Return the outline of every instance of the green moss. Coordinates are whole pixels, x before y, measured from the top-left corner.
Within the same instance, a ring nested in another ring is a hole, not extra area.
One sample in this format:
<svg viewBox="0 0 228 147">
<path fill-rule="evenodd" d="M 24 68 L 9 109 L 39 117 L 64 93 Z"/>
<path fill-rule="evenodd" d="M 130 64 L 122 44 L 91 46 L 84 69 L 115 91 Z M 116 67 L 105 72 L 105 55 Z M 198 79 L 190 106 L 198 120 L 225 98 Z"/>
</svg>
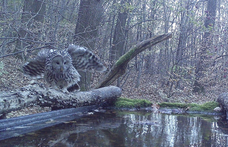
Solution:
<svg viewBox="0 0 228 147">
<path fill-rule="evenodd" d="M 172 103 L 164 102 L 159 104 L 161 108 L 162 107 L 167 107 L 180 108 L 185 108 L 189 107 L 189 104 L 179 103 Z"/>
<path fill-rule="evenodd" d="M 135 52 L 135 48 L 132 49 L 119 58 L 117 62 L 116 61 L 116 66 L 118 66 L 125 62 L 126 60 L 130 60 L 131 59 L 134 52 Z"/>
<path fill-rule="evenodd" d="M 142 99 L 134 99 L 122 98 L 118 98 L 116 102 L 115 101 L 115 106 L 121 108 L 126 108 L 141 107 L 147 107 L 152 105 L 152 103 L 150 101 Z"/>
<path fill-rule="evenodd" d="M 164 103 L 159 103 L 160 107 L 180 108 L 186 109 L 187 108 L 192 111 L 209 111 L 214 109 L 214 108 L 219 106 L 220 105 L 216 102 L 209 102 L 199 105 L 200 104 L 191 103 L 193 104 L 176 103 L 172 103 L 162 102 Z M 115 106 L 119 108 L 128 108 L 143 107 L 147 107 L 152 105 L 152 102 L 148 101 L 149 100 L 139 99 L 133 99 L 123 98 L 121 97 L 120 99 L 119 97 L 115 103 Z"/>
<path fill-rule="evenodd" d="M 166 102 L 158 104 L 162 107 L 166 107 L 179 108 L 188 108 L 189 106 L 189 110 L 196 111 L 202 111 L 213 110 L 214 108 L 219 106 L 220 105 L 216 102 L 208 102 L 201 105 L 192 103 L 192 104 L 176 103 L 169 103 Z"/>
<path fill-rule="evenodd" d="M 216 102 L 209 102 L 205 103 L 201 105 L 196 106 L 191 108 L 191 110 L 197 110 L 195 111 L 205 110 L 203 111 L 208 110 L 213 110 L 214 108 L 219 106 L 220 105 Z"/>
</svg>

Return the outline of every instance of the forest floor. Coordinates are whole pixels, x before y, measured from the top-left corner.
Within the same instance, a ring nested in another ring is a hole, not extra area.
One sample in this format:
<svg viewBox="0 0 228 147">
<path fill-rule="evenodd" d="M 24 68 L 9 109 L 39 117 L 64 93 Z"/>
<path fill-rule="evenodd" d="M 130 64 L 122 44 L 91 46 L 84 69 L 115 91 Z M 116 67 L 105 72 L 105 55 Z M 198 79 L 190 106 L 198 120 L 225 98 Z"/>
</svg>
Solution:
<svg viewBox="0 0 228 147">
<path fill-rule="evenodd" d="M 161 79 L 159 82 L 159 75 L 142 74 L 140 79 L 140 83 L 138 88 L 136 88 L 136 80 L 137 72 L 132 71 L 128 76 L 127 80 L 121 82 L 125 85 L 121 86 L 122 90 L 122 97 L 134 99 L 145 99 L 151 101 L 152 103 L 169 102 L 191 103 L 195 103 L 200 104 L 211 101 L 216 101 L 218 97 L 222 93 L 227 92 L 227 88 L 228 82 L 225 80 L 221 80 L 220 82 L 216 82 L 213 86 L 207 86 L 204 93 L 193 93 L 191 85 L 187 85 L 183 86 L 182 90 L 180 89 L 174 89 L 173 87 L 171 91 L 169 85 L 165 84 L 161 85 Z M 23 64 L 22 61 L 11 57 L 8 57 L 0 60 L 0 91 L 12 91 L 16 89 L 24 86 L 28 84 L 31 80 L 23 75 L 21 68 Z M 32 108 L 32 112 L 28 107 L 25 111 L 25 113 L 33 113 L 45 111 L 50 110 L 47 108 L 44 110 L 43 108 L 37 107 L 36 110 Z M 96 82 L 103 75 L 95 74 L 94 73 L 95 77 L 91 79 Z"/>
</svg>

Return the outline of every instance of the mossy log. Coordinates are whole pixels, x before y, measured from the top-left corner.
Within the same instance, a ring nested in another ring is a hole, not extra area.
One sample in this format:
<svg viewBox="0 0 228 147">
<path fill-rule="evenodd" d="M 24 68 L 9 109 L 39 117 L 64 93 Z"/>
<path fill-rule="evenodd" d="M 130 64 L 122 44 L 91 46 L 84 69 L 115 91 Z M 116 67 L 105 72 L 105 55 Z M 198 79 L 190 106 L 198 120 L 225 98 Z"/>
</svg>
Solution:
<svg viewBox="0 0 228 147">
<path fill-rule="evenodd" d="M 165 34 L 156 36 L 155 36 L 152 38 L 150 38 L 137 44 L 129 50 L 129 51 L 119 58 L 119 59 L 114 65 L 105 77 L 96 87 L 99 88 L 107 86 L 114 82 L 114 81 L 125 73 L 127 66 L 128 62 L 132 59 L 138 54 L 146 49 L 159 43 L 172 37 L 172 34 L 170 33 Z"/>
<path fill-rule="evenodd" d="M 73 108 L 85 106 L 96 105 L 102 106 L 107 105 L 109 105 L 108 106 L 113 104 L 117 98 L 121 96 L 121 89 L 117 87 L 113 86 L 105 87 L 88 91 L 82 92 L 78 92 L 64 93 L 60 91 L 55 90 L 46 88 L 40 84 L 35 84 L 31 85 L 28 85 L 24 87 L 11 92 L 1 92 L 0 95 L 0 115 L 2 115 L 10 112 L 14 110 L 19 110 L 26 107 L 35 105 L 39 105 L 43 107 L 50 107 L 53 109 Z"/>
</svg>

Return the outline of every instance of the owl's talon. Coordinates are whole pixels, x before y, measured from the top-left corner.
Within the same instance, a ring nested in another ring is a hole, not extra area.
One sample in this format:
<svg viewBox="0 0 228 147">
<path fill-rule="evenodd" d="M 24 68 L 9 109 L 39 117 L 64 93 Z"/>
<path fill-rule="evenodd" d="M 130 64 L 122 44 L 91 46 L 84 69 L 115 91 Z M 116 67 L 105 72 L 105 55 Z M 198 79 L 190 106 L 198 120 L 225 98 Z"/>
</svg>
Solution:
<svg viewBox="0 0 228 147">
<path fill-rule="evenodd" d="M 66 94 L 70 94 L 69 93 L 67 89 L 62 89 L 61 91 Z"/>
</svg>

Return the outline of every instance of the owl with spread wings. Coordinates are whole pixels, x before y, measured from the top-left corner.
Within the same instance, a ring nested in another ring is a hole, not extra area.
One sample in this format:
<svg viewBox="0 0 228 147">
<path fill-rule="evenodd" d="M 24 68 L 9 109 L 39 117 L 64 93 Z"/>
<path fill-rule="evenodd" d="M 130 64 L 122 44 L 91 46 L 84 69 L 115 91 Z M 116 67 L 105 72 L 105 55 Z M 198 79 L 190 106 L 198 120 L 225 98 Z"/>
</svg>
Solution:
<svg viewBox="0 0 228 147">
<path fill-rule="evenodd" d="M 101 62 L 96 55 L 87 49 L 83 47 L 71 44 L 69 47 L 63 50 L 44 49 L 40 51 L 36 57 L 32 60 L 24 65 L 23 67 L 23 71 L 25 75 L 35 78 L 43 77 L 48 84 L 52 87 L 60 90 L 67 93 L 70 91 L 75 90 L 80 90 L 80 85 L 79 87 L 78 83 L 80 80 L 80 75 L 77 70 L 95 71 L 102 72 L 106 70 L 106 68 Z"/>
</svg>

